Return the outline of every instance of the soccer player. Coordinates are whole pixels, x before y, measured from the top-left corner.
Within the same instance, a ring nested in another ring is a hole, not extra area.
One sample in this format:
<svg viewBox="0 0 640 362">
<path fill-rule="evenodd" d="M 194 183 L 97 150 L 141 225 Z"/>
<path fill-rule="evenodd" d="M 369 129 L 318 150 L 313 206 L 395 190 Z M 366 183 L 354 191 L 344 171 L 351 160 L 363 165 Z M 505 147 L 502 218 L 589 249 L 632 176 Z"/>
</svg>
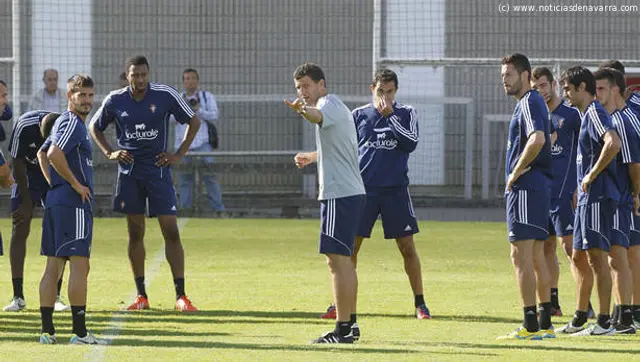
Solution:
<svg viewBox="0 0 640 362">
<path fill-rule="evenodd" d="M 633 301 L 634 317 L 634 322 L 636 329 L 640 329 L 640 217 L 634 212 L 632 216 L 630 238 L 630 246 L 628 250 L 629 262 L 632 274 Z M 627 107 L 635 112 L 636 118 L 640 118 L 640 95 L 628 89 L 624 92 Z M 600 67 L 603 68 L 609 67 L 618 70 L 624 75 L 625 73 L 625 68 L 623 64 L 616 60 L 611 60 L 601 64 Z M 634 120 L 630 113 L 626 112 L 629 116 L 631 120 Z"/>
<path fill-rule="evenodd" d="M 636 113 L 640 115 L 640 94 L 634 92 L 628 87 L 624 93 L 624 97 L 626 101 L 627 106 L 633 110 Z M 624 65 L 620 61 L 616 60 L 610 60 L 600 64 L 599 68 L 612 68 L 617 70 L 625 75 L 626 70 Z"/>
<path fill-rule="evenodd" d="M 616 166 L 613 160 L 620 149 L 621 143 L 607 112 L 598 101 L 594 99 L 596 92 L 596 82 L 593 74 L 587 69 L 581 66 L 575 66 L 567 70 L 562 74 L 560 83 L 567 101 L 581 112 L 582 120 L 578 143 L 577 165 L 578 199 L 574 224 L 574 248 L 572 256 L 578 276 L 576 311 L 572 320 L 566 325 L 558 329 L 558 332 L 580 335 L 608 335 L 613 333 L 609 319 L 612 281 L 608 263 L 613 220 L 620 194 L 617 184 Z M 586 326 L 588 303 L 594 280 L 590 275 L 588 268 L 592 269 L 597 285 L 599 304 L 599 311 L 596 324 Z"/>
<path fill-rule="evenodd" d="M 545 101 L 550 112 L 551 122 L 557 138 L 551 148 L 553 178 L 552 179 L 551 206 L 549 212 L 549 237 L 544 246 L 544 252 L 550 276 L 552 315 L 557 316 L 562 316 L 558 293 L 559 267 L 556 250 L 559 241 L 571 267 L 572 274 L 575 280 L 576 276 L 571 258 L 573 247 L 573 229 L 575 201 L 577 196 L 576 165 L 577 144 L 581 121 L 579 112 L 565 103 L 563 99 L 559 97 L 556 91 L 557 84 L 551 71 L 545 67 L 538 67 L 533 69 L 531 83 L 533 88 L 538 91 Z"/>
<path fill-rule="evenodd" d="M 372 229 L 379 215 L 381 214 L 385 239 L 394 239 L 404 260 L 404 266 L 414 297 L 415 316 L 419 319 L 430 319 L 431 316 L 424 299 L 421 266 L 419 257 L 415 247 L 413 235 L 419 232 L 418 226 L 408 188 L 408 164 L 409 154 L 417 147 L 419 134 L 416 112 L 411 106 L 401 104 L 395 101 L 395 96 L 398 89 L 398 79 L 396 73 L 388 69 L 380 69 L 375 74 L 370 89 L 373 96 L 373 102 L 354 110 L 353 114 L 358 135 L 359 166 L 366 192 L 365 210 L 358 228 L 352 260 L 357 266 L 357 255 L 364 239 L 370 237 Z"/>
<path fill-rule="evenodd" d="M 13 290 L 13 300 L 2 310 L 16 312 L 27 308 L 23 292 L 23 276 L 27 239 L 29 235 L 33 211 L 36 205 L 43 205 L 49 185 L 44 178 L 37 161 L 37 153 L 44 141 L 40 128 L 41 124 L 51 124 L 60 114 L 47 111 L 30 111 L 23 114 L 18 120 L 14 126 L 8 148 L 13 160 L 13 174 L 16 181 L 12 189 L 11 199 L 12 221 L 12 230 L 10 256 Z M 57 295 L 54 307 L 56 312 L 68 310 L 69 306 L 65 305 L 60 296 L 62 284 L 62 274 L 58 284 Z"/>
<path fill-rule="evenodd" d="M 144 283 L 145 250 L 144 245 L 145 223 L 145 210 L 151 218 L 157 216 L 165 242 L 165 253 L 172 272 L 176 294 L 175 309 L 191 313 L 198 310 L 185 295 L 184 264 L 184 254 L 177 223 L 176 197 L 171 174 L 171 166 L 177 163 L 184 157 L 200 126 L 200 121 L 188 105 L 174 88 L 165 85 L 149 82 L 149 64 L 145 56 L 136 56 L 127 60 L 125 68 L 130 86 L 109 93 L 91 120 L 90 133 L 108 160 L 118 160 L 119 168 L 114 200 L 114 211 L 126 214 L 129 237 L 128 251 L 138 295 L 128 310 L 149 309 L 150 305 Z M 183 142 L 174 154 L 167 153 L 169 117 L 172 113 L 178 123 L 188 123 Z M 114 151 L 102 132 L 112 123 L 116 123 L 117 140 L 119 149 Z"/>
<path fill-rule="evenodd" d="M 506 158 L 506 190 L 508 239 L 511 243 L 511 255 L 519 288 L 524 315 L 523 327 L 497 339 L 519 339 L 536 340 L 555 337 L 551 323 L 551 307 L 549 281 L 549 274 L 544 254 L 544 244 L 548 237 L 551 178 L 551 157 L 549 112 L 541 95 L 530 87 L 531 66 L 527 57 L 518 53 L 501 58 L 501 75 L 506 95 L 514 96 L 518 100 L 509 127 L 509 135 Z M 536 319 L 536 290 L 540 303 L 539 308 L 540 320 Z"/>
<path fill-rule="evenodd" d="M 623 94 L 626 88 L 624 76 L 621 72 L 612 68 L 601 68 L 595 72 L 597 99 L 610 114 L 614 125 L 621 140 L 621 150 L 616 160 L 617 181 L 621 195 L 613 222 L 609 260 L 613 281 L 613 287 L 616 303 L 612 317 L 612 322 L 614 329 L 614 334 L 636 334 L 633 325 L 632 288 L 632 274 L 629 266 L 628 251 L 630 244 L 630 227 L 635 202 L 635 213 L 639 212 L 640 202 L 637 198 L 640 185 L 640 129 L 636 114 L 627 107 Z"/>
<path fill-rule="evenodd" d="M 335 94 L 328 94 L 324 73 L 320 67 L 312 63 L 305 63 L 297 67 L 293 75 L 295 85 L 299 98 L 292 102 L 285 100 L 286 104 L 308 121 L 316 125 L 316 152 L 296 154 L 294 161 L 300 169 L 314 162 L 318 162 L 319 196 L 322 217 L 319 252 L 326 255 L 332 279 L 334 300 L 337 314 L 335 329 L 312 341 L 312 343 L 352 343 L 360 337 L 360 331 L 357 324 L 355 310 L 357 287 L 357 274 L 351 258 L 353 252 L 357 226 L 363 211 L 365 200 L 365 191 L 358 167 L 356 130 L 351 112 Z"/>
<path fill-rule="evenodd" d="M 90 267 L 89 258 L 91 249 L 93 220 L 92 209 L 93 184 L 92 147 L 85 124 L 86 119 L 92 107 L 94 95 L 92 78 L 76 74 L 67 81 L 68 110 L 55 121 L 50 136 L 39 151 L 38 157 L 44 177 L 52 187 L 47 194 L 43 220 L 41 254 L 47 256 L 46 267 L 40 285 L 40 308 L 42 323 L 40 342 L 44 344 L 53 344 L 57 343 L 53 321 L 53 315 L 57 284 L 66 260 L 70 262 L 70 272 L 68 290 L 72 313 L 73 331 L 69 344 L 105 344 L 102 340 L 98 339 L 88 332 L 85 323 L 87 288 L 87 279 Z"/>
</svg>

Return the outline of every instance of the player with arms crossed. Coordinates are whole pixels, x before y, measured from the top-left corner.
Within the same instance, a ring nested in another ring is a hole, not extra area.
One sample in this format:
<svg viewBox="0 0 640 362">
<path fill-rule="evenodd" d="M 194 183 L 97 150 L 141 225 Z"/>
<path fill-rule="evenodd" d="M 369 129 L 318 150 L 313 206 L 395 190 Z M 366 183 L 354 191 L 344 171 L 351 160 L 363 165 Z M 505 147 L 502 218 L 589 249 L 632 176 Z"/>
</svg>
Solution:
<svg viewBox="0 0 640 362">
<path fill-rule="evenodd" d="M 92 210 L 93 184 L 92 153 L 92 145 L 84 122 L 92 107 L 94 95 L 92 78 L 76 74 L 67 81 L 68 110 L 55 121 L 51 133 L 38 153 L 38 158 L 44 177 L 52 187 L 47 193 L 43 220 L 41 254 L 47 256 L 46 267 L 40 285 L 40 308 L 42 324 L 40 342 L 44 344 L 53 344 L 57 342 L 53 320 L 54 305 L 56 298 L 57 284 L 66 261 L 70 262 L 70 273 L 68 287 L 68 295 L 72 313 L 73 331 L 70 344 L 105 344 L 102 340 L 96 338 L 87 331 L 85 321 L 86 312 L 87 280 L 90 267 L 89 259 L 92 240 L 93 219 Z M 54 122 L 53 118 L 47 118 L 47 123 Z"/>
<path fill-rule="evenodd" d="M 524 322 L 522 327 L 497 339 L 517 339 L 536 340 L 555 337 L 551 323 L 551 307 L 549 281 L 549 273 L 544 254 L 544 244 L 548 238 L 550 195 L 552 171 L 551 166 L 550 124 L 548 109 L 542 96 L 530 86 L 531 68 L 528 58 L 520 53 L 501 58 L 501 75 L 506 95 L 514 96 L 518 100 L 510 124 L 505 167 L 506 179 L 506 205 L 508 237 L 511 244 L 511 257 L 514 267 L 524 313 Z M 536 291 L 540 302 L 539 308 L 540 320 L 536 316 Z"/>
<path fill-rule="evenodd" d="M 2 311 L 19 311 L 27 308 L 23 292 L 23 275 L 27 241 L 29 234 L 34 208 L 38 205 L 43 205 L 49 186 L 43 175 L 37 160 L 37 153 L 44 141 L 41 131 L 41 124 L 53 125 L 53 121 L 58 118 L 59 114 L 41 110 L 25 112 L 18 120 L 13 128 L 9 144 L 9 151 L 13 160 L 13 174 L 16 182 L 13 186 L 11 196 L 12 228 L 10 256 L 13 290 L 13 299 Z M 55 304 L 55 311 L 64 311 L 70 308 L 62 302 L 60 295 L 62 284 L 62 272 L 61 278 L 58 282 L 57 296 Z"/>
<path fill-rule="evenodd" d="M 107 158 L 118 161 L 119 168 L 114 200 L 114 211 L 126 214 L 129 237 L 128 251 L 138 295 L 128 310 L 150 309 L 144 283 L 145 250 L 144 245 L 145 223 L 145 208 L 150 218 L 156 215 L 165 241 L 165 254 L 171 268 L 176 292 L 176 310 L 188 312 L 198 311 L 185 294 L 184 265 L 184 252 L 177 223 L 176 193 L 173 186 L 170 166 L 177 163 L 184 157 L 200 126 L 200 121 L 178 92 L 170 86 L 149 82 L 149 64 L 144 56 L 135 56 L 126 61 L 125 69 L 130 86 L 109 93 L 91 120 L 90 129 L 91 135 Z M 183 142 L 174 154 L 167 153 L 169 118 L 173 114 L 177 122 L 188 125 Z M 103 132 L 112 123 L 116 124 L 118 150 L 114 150 L 104 136 Z"/>
<path fill-rule="evenodd" d="M 613 333 L 609 319 L 612 282 L 608 259 L 610 249 L 613 218 L 620 195 L 617 183 L 616 166 L 613 161 L 621 146 L 620 140 L 607 112 L 595 98 L 596 92 L 596 82 L 593 74 L 587 69 L 581 66 L 576 66 L 566 70 L 562 75 L 560 81 L 565 97 L 569 103 L 580 111 L 582 117 L 578 145 L 577 164 L 578 200 L 574 224 L 574 248 L 572 257 L 578 275 L 576 311 L 572 320 L 566 325 L 556 330 L 561 333 L 571 333 L 577 335 L 609 335 Z M 589 299 L 595 278 L 597 285 L 599 304 L 599 312 L 596 324 L 586 325 Z"/>
<path fill-rule="evenodd" d="M 558 241 L 562 245 L 563 251 L 569 262 L 574 280 L 576 280 L 576 275 L 572 261 L 574 210 L 577 196 L 576 165 L 577 144 L 581 121 L 579 112 L 565 103 L 563 99 L 559 97 L 556 91 L 557 84 L 551 71 L 545 67 L 538 67 L 533 69 L 532 76 L 532 87 L 542 95 L 550 111 L 551 123 L 555 131 L 556 138 L 551 148 L 553 178 L 552 179 L 551 206 L 549 212 L 549 238 L 544 245 L 545 256 L 550 275 L 552 315 L 557 316 L 562 316 L 558 295 L 559 265 L 556 252 Z"/>
<path fill-rule="evenodd" d="M 328 94 L 324 74 L 321 68 L 312 63 L 305 63 L 296 68 L 294 75 L 295 86 L 300 98 L 292 102 L 285 100 L 286 104 L 308 121 L 316 125 L 316 152 L 300 153 L 295 156 L 295 164 L 301 168 L 314 162 L 318 162 L 319 196 L 322 219 L 319 252 L 326 255 L 332 279 L 334 300 L 337 314 L 335 330 L 315 339 L 311 343 L 352 343 L 360 337 L 360 331 L 356 319 L 355 311 L 357 287 L 357 277 L 355 266 L 351 260 L 353 252 L 357 226 L 363 211 L 365 200 L 365 191 L 358 167 L 356 130 L 351 112 L 336 95 Z"/>
</svg>

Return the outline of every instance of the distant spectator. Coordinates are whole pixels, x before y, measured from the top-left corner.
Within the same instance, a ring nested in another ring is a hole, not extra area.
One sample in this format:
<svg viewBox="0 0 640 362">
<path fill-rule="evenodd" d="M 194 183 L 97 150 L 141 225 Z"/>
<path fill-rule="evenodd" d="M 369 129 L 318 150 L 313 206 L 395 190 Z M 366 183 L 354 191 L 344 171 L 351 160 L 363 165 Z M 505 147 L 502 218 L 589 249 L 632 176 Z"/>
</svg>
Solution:
<svg viewBox="0 0 640 362">
<path fill-rule="evenodd" d="M 2 80 L 0 80 L 0 121 L 7 121 L 11 119 L 13 115 L 11 108 L 8 105 L 8 88 L 6 83 Z M 0 142 L 6 140 L 6 134 L 4 128 L 2 124 L 0 124 Z"/>
<path fill-rule="evenodd" d="M 45 87 L 35 92 L 29 104 L 29 110 L 45 110 L 50 112 L 63 113 L 67 108 L 67 103 L 66 92 L 58 88 L 58 71 L 52 68 L 44 70 L 42 79 Z"/>
<path fill-rule="evenodd" d="M 210 152 L 214 149 L 210 143 L 209 134 L 209 129 L 218 118 L 218 110 L 215 98 L 211 93 L 203 90 L 198 90 L 199 78 L 197 70 L 190 68 L 183 71 L 183 84 L 184 90 L 181 94 L 202 121 L 200 128 L 188 152 Z M 220 186 L 215 176 L 210 173 L 205 173 L 202 177 L 206 188 L 211 208 L 215 211 L 220 212 L 225 210 L 222 199 Z M 180 172 L 178 182 L 181 209 L 190 208 L 193 206 L 193 201 L 194 175 L 190 172 Z M 175 144 L 176 148 L 180 145 L 185 133 L 186 125 L 176 124 L 175 133 Z M 203 157 L 202 160 L 207 164 L 212 164 L 214 161 L 213 157 Z M 191 157 L 185 157 L 183 161 L 185 164 L 193 161 Z"/>
</svg>

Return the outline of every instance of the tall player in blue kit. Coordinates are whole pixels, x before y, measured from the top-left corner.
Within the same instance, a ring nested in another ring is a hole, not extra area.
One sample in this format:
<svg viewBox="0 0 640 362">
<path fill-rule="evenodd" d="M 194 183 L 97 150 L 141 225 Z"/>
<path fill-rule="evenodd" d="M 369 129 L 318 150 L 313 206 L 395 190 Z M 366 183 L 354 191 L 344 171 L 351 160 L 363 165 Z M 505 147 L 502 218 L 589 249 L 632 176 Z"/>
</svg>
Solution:
<svg viewBox="0 0 640 362">
<path fill-rule="evenodd" d="M 630 233 L 631 221 L 635 204 L 636 213 L 640 204 L 637 195 L 640 190 L 640 137 L 634 126 L 638 125 L 635 113 L 627 107 L 626 102 L 623 97 L 626 87 L 623 73 L 611 68 L 600 68 L 595 73 L 597 99 L 609 113 L 621 141 L 621 149 L 616 159 L 617 182 L 621 196 L 614 216 L 611 237 L 611 244 L 609 254 L 609 260 L 613 281 L 613 290 L 616 302 L 611 320 L 614 328 L 614 334 L 636 334 L 633 325 L 632 290 L 632 275 L 629 265 L 628 250 L 630 246 Z"/>
<path fill-rule="evenodd" d="M 555 337 L 551 323 L 551 307 L 549 281 L 549 274 L 544 254 L 544 244 L 548 237 L 550 194 L 552 171 L 549 112 L 542 96 L 530 86 L 531 66 L 527 57 L 518 53 L 501 58 L 501 75 L 506 95 L 514 96 L 518 100 L 509 127 L 505 172 L 506 180 L 507 221 L 508 237 L 511 244 L 511 255 L 519 288 L 524 317 L 523 326 L 510 333 L 497 339 L 517 339 L 536 340 Z M 540 320 L 536 316 L 536 291 L 540 302 L 539 308 Z"/>
<path fill-rule="evenodd" d="M 632 216 L 632 220 L 630 234 L 630 247 L 628 251 L 629 263 L 632 274 L 633 296 L 634 322 L 636 329 L 640 329 L 640 217 L 634 213 Z M 629 88 L 625 91 L 626 106 L 635 113 L 635 119 L 629 111 L 625 112 L 631 120 L 640 119 L 640 94 L 631 92 Z M 618 70 L 624 75 L 625 69 L 624 65 L 619 60 L 610 60 L 599 65 L 602 69 L 608 67 Z"/>
<path fill-rule="evenodd" d="M 38 205 L 43 205 L 49 186 L 43 175 L 37 160 L 37 153 L 44 141 L 41 131 L 41 125 L 46 124 L 51 126 L 60 114 L 40 110 L 27 112 L 20 116 L 13 128 L 9 144 L 9 149 L 13 162 L 13 174 L 16 182 L 13 186 L 11 196 L 12 226 L 10 257 L 13 289 L 13 300 L 2 310 L 16 312 L 26 308 L 26 303 L 23 292 L 23 275 L 27 243 L 34 209 Z M 58 293 L 55 304 L 55 311 L 64 311 L 70 308 L 62 302 L 60 295 L 62 283 L 62 275 L 58 283 Z"/>
<path fill-rule="evenodd" d="M 573 240 L 573 231 L 575 198 L 577 197 L 576 164 L 577 145 L 581 119 L 578 110 L 569 106 L 556 92 L 557 84 L 551 71 L 545 67 L 538 67 L 533 69 L 532 76 L 532 87 L 542 95 L 550 111 L 551 123 L 555 131 L 556 139 L 551 149 L 553 175 L 552 179 L 551 206 L 549 212 L 549 238 L 544 245 L 545 257 L 549 268 L 552 306 L 552 315 L 562 316 L 558 295 L 559 265 L 556 252 L 558 240 L 559 241 L 567 258 L 575 281 L 576 276 L 572 260 Z"/>
<path fill-rule="evenodd" d="M 126 214 L 129 237 L 128 251 L 138 295 L 128 310 L 149 309 L 149 302 L 144 283 L 145 250 L 144 246 L 145 210 L 150 218 L 157 216 L 165 242 L 165 253 L 173 275 L 176 294 L 175 309 L 187 312 L 198 311 L 185 294 L 184 267 L 184 253 L 177 223 L 176 197 L 171 174 L 171 165 L 178 163 L 185 155 L 200 126 L 200 121 L 188 105 L 174 88 L 165 85 L 149 82 L 149 64 L 144 56 L 135 56 L 126 61 L 125 70 L 130 86 L 112 92 L 104 99 L 103 103 L 91 120 L 90 131 L 97 144 L 108 159 L 118 161 L 118 177 L 114 200 L 114 211 Z M 188 125 L 183 142 L 173 155 L 167 152 L 170 115 L 174 115 L 177 122 Z M 115 123 L 118 149 L 114 150 L 104 136 L 103 132 L 111 123 Z"/>
<path fill-rule="evenodd" d="M 92 107 L 94 95 L 92 78 L 76 74 L 67 81 L 67 97 L 70 107 L 55 122 L 50 136 L 44 143 L 38 153 L 42 173 L 52 187 L 47 193 L 42 228 L 41 254 L 47 256 L 47 263 L 40 285 L 40 307 L 42 326 L 40 342 L 44 344 L 53 344 L 57 343 L 53 321 L 54 304 L 56 297 L 57 284 L 66 261 L 70 262 L 70 273 L 68 286 L 69 301 L 71 305 L 73 328 L 70 344 L 104 344 L 104 341 L 98 339 L 88 332 L 85 324 L 87 293 L 87 279 L 90 267 L 89 259 L 92 241 L 93 217 L 92 213 L 93 179 L 92 145 L 84 122 Z"/>
<path fill-rule="evenodd" d="M 573 333 L 577 335 L 608 335 L 613 333 L 609 319 L 612 281 L 608 261 L 611 239 L 613 218 L 620 196 L 617 182 L 616 165 L 613 161 L 621 146 L 620 140 L 607 112 L 595 98 L 596 92 L 596 82 L 592 72 L 581 66 L 576 66 L 566 70 L 561 77 L 560 83 L 567 101 L 581 112 L 582 120 L 578 143 L 577 165 L 578 197 L 574 227 L 574 243 L 573 258 L 578 275 L 577 296 L 578 301 L 573 319 L 566 325 L 556 331 L 563 333 Z M 586 326 L 588 302 L 595 278 L 597 285 L 599 304 L 599 313 L 597 317 L 597 323 Z M 592 269 L 594 278 L 590 278 L 591 273 L 587 269 Z"/>
</svg>

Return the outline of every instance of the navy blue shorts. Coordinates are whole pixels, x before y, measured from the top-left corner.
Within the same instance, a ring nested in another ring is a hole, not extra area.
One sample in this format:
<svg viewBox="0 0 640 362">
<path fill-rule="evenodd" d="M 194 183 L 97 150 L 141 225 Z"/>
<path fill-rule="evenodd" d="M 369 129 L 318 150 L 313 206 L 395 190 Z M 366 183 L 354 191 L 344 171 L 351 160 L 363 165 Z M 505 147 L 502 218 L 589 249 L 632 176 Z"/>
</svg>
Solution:
<svg viewBox="0 0 640 362">
<path fill-rule="evenodd" d="M 547 240 L 549 235 L 548 229 L 549 227 L 550 190 L 514 190 L 508 193 L 506 197 L 506 214 L 508 237 L 510 242 L 525 240 Z"/>
<path fill-rule="evenodd" d="M 154 217 L 158 215 L 177 215 L 177 203 L 176 192 L 172 182 L 171 176 L 168 172 L 162 178 L 147 180 L 137 179 L 119 172 L 117 181 L 113 206 L 114 211 L 126 214 L 143 214 L 147 213 L 149 217 Z"/>
<path fill-rule="evenodd" d="M 80 256 L 89 257 L 91 248 L 92 237 L 93 217 L 90 210 L 63 205 L 53 205 L 45 209 L 42 224 L 41 255 L 56 257 L 61 257 Z"/>
<path fill-rule="evenodd" d="M 562 237 L 565 236 L 573 235 L 575 214 L 571 197 L 567 197 L 560 199 L 551 199 L 551 207 L 549 211 L 549 236 L 554 235 Z"/>
<path fill-rule="evenodd" d="M 574 234 L 573 247 L 577 250 L 586 250 L 594 248 L 601 249 L 608 252 L 611 244 L 611 232 L 615 210 L 615 204 L 610 200 L 604 199 L 598 202 L 577 206 L 574 225 Z"/>
<path fill-rule="evenodd" d="M 618 245 L 629 249 L 630 243 L 630 233 L 631 221 L 632 205 L 626 204 L 620 204 L 614 214 L 613 219 L 611 235 L 611 245 Z"/>
<path fill-rule="evenodd" d="M 379 215 L 381 215 L 385 239 L 393 239 L 415 234 L 419 231 L 409 191 L 407 187 L 399 187 L 395 188 L 367 188 L 367 192 L 365 206 L 363 214 L 357 230 L 357 235 L 368 239 Z"/>
<path fill-rule="evenodd" d="M 640 245 L 640 217 L 636 216 L 632 213 L 631 217 L 630 234 L 630 244 L 631 248 L 633 246 Z"/>
<path fill-rule="evenodd" d="M 39 205 L 44 207 L 44 202 L 48 188 L 29 188 L 29 191 L 32 203 L 32 207 Z M 12 212 L 16 211 L 22 202 L 22 196 L 19 191 L 17 184 L 12 185 L 10 204 L 11 202 L 11 210 Z"/>
<path fill-rule="evenodd" d="M 347 197 L 325 200 L 321 200 L 321 229 L 319 245 L 319 252 L 323 254 L 338 254 L 348 256 L 352 256 L 355 240 L 356 230 L 364 209 L 365 199 L 365 195 L 356 195 Z"/>
</svg>

